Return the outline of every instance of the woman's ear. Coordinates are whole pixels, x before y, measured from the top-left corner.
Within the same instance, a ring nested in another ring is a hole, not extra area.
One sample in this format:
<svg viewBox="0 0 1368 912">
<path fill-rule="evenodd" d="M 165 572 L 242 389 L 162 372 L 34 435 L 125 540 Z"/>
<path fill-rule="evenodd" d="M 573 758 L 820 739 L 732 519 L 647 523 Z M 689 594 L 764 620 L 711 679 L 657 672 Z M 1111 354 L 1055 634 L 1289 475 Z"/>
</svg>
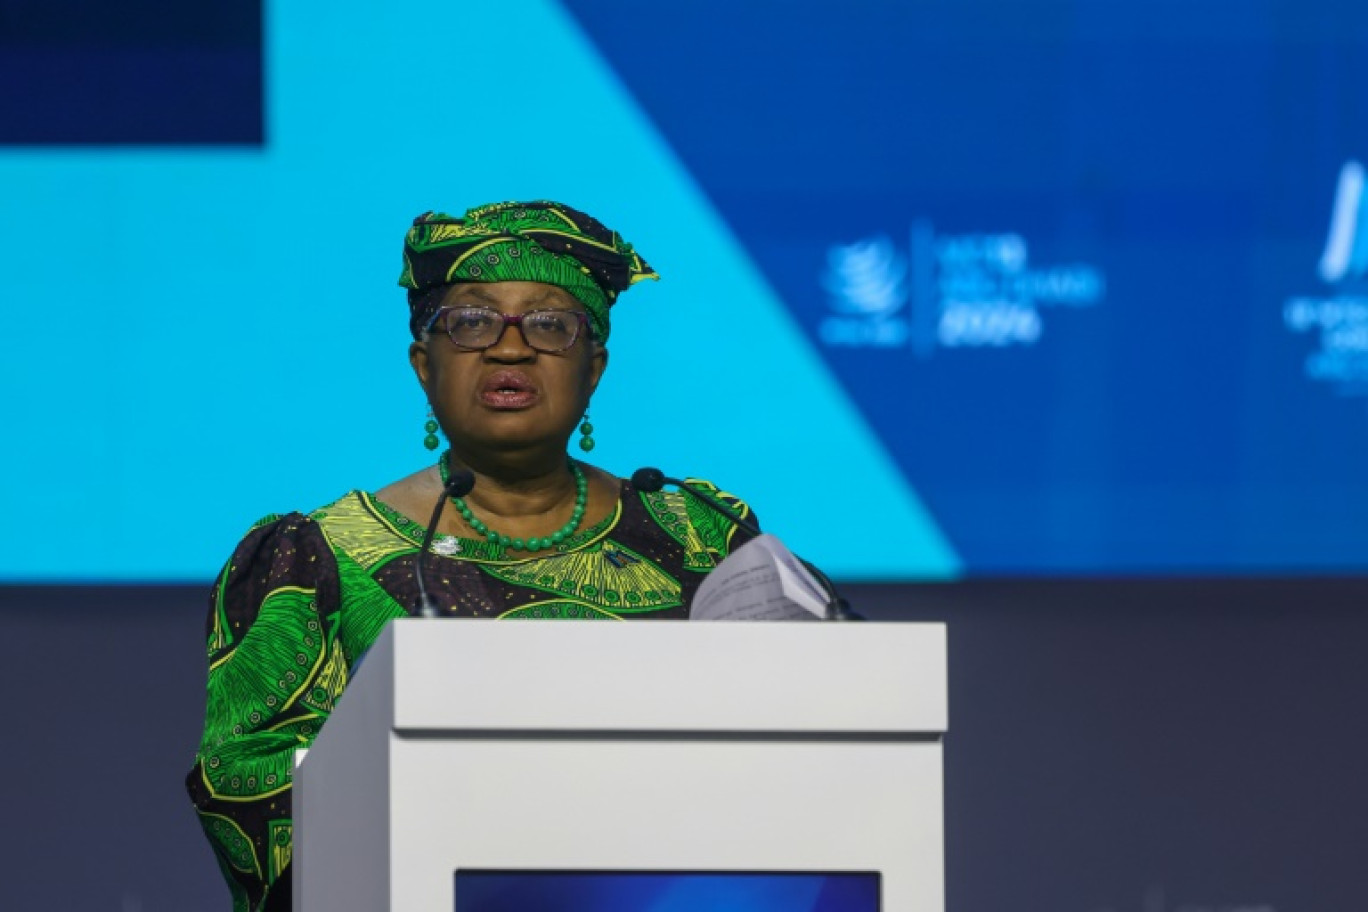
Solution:
<svg viewBox="0 0 1368 912">
<path fill-rule="evenodd" d="M 417 378 L 424 391 L 428 393 L 431 376 L 431 367 L 425 341 L 418 340 L 413 342 L 409 347 L 409 360 Z"/>
<path fill-rule="evenodd" d="M 590 390 L 591 395 L 596 389 L 602 376 L 606 369 L 608 361 L 608 351 L 602 343 L 594 341 L 594 348 L 591 358 L 591 367 Z"/>
</svg>

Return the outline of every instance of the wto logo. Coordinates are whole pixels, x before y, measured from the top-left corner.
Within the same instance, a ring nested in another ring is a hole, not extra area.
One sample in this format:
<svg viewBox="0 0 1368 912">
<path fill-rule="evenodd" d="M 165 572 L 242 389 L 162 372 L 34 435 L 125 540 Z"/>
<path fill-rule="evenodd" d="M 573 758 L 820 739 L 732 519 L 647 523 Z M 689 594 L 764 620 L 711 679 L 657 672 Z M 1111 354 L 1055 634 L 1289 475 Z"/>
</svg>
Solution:
<svg viewBox="0 0 1368 912">
<path fill-rule="evenodd" d="M 1304 367 L 1305 376 L 1312 381 L 1331 384 L 1341 395 L 1368 395 L 1368 293 L 1368 209 L 1368 198 L 1365 194 L 1368 175 L 1360 162 L 1350 160 L 1341 170 L 1335 193 L 1326 245 L 1318 267 L 1319 276 L 1331 288 L 1332 294 L 1317 297 L 1305 296 L 1289 299 L 1284 306 L 1284 324 L 1294 334 L 1317 332 L 1319 347 L 1308 355 Z"/>
<path fill-rule="evenodd" d="M 828 266 L 821 282 L 828 293 L 832 310 L 838 315 L 822 323 L 822 334 L 827 343 L 888 348 L 904 345 L 909 333 L 907 322 L 895 316 L 907 303 L 908 263 L 897 252 L 890 238 L 883 236 L 846 246 L 833 246 L 828 253 Z"/>
<path fill-rule="evenodd" d="M 1100 303 L 1106 286 L 1100 269 L 1086 264 L 1032 268 L 1026 240 L 1017 233 L 936 235 L 929 220 L 915 220 L 910 229 L 906 256 L 887 235 L 830 248 L 822 284 L 827 293 L 830 312 L 818 326 L 818 336 L 828 348 L 909 348 L 919 357 L 929 357 L 936 349 L 1027 347 L 1035 345 L 1044 333 L 1043 309 L 1054 307 L 1087 308 Z"/>
</svg>

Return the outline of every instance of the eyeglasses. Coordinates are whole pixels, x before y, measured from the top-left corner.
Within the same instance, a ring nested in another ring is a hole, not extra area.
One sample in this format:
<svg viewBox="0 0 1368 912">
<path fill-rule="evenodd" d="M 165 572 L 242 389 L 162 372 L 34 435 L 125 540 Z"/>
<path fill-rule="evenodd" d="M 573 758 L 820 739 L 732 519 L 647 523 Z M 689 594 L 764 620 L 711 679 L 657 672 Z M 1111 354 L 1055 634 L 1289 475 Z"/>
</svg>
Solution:
<svg viewBox="0 0 1368 912">
<path fill-rule="evenodd" d="M 428 332 L 438 330 L 446 333 L 457 348 L 475 351 L 487 350 L 498 342 L 509 325 L 517 326 L 528 346 L 540 352 L 553 353 L 564 351 L 572 346 L 587 323 L 588 317 L 584 312 L 560 309 L 531 311 L 521 314 L 504 314 L 490 308 L 478 307 L 451 307 L 439 309 L 424 329 Z"/>
</svg>

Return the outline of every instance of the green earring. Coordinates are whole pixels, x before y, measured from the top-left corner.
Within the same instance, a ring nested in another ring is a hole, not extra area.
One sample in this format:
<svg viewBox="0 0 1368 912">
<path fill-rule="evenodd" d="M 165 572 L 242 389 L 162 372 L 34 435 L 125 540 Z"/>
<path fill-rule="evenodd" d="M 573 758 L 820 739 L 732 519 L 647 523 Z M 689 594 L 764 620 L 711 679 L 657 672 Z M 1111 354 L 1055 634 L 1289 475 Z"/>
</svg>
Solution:
<svg viewBox="0 0 1368 912">
<path fill-rule="evenodd" d="M 430 451 L 434 451 L 439 447 L 440 443 L 439 439 L 436 434 L 439 428 L 438 422 L 435 419 L 433 411 L 429 406 L 427 419 L 424 426 L 425 427 L 426 435 L 423 442 L 426 449 Z"/>
<path fill-rule="evenodd" d="M 579 442 L 579 446 L 581 450 L 587 453 L 593 450 L 595 446 L 595 442 L 592 436 L 594 429 L 589 419 L 589 415 L 586 411 L 583 421 L 579 427 L 579 431 L 582 436 Z"/>
</svg>

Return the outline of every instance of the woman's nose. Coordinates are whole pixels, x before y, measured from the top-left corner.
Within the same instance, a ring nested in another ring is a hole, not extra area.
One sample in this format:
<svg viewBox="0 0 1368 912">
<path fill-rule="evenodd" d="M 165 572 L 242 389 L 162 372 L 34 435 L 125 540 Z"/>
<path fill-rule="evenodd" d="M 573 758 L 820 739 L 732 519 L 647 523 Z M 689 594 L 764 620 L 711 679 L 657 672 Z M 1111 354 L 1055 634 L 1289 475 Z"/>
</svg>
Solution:
<svg viewBox="0 0 1368 912">
<path fill-rule="evenodd" d="M 519 360 L 535 355 L 535 350 L 527 342 L 520 325 L 506 320 L 495 342 L 485 350 L 486 355 L 501 360 L 506 360 L 510 359 Z"/>
</svg>

